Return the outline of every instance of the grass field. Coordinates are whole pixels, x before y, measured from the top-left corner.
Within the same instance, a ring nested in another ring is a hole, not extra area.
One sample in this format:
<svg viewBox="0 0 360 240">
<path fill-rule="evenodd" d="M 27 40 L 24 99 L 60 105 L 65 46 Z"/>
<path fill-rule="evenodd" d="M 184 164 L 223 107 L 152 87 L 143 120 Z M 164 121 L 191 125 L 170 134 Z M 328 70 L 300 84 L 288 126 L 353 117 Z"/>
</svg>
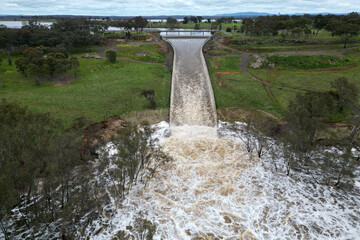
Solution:
<svg viewBox="0 0 360 240">
<path fill-rule="evenodd" d="M 145 98 L 139 94 L 145 89 L 155 89 L 155 100 L 159 108 L 169 108 L 169 102 L 171 73 L 165 70 L 164 66 L 142 63 L 132 63 L 125 61 L 119 60 L 114 64 L 110 64 L 104 59 L 80 59 L 80 65 L 78 77 L 73 83 L 62 86 L 57 86 L 48 82 L 43 83 L 37 87 L 32 80 L 24 77 L 17 72 L 14 65 L 10 66 L 3 62 L 0 68 L 0 98 L 4 98 L 10 101 L 16 101 L 24 105 L 28 105 L 30 109 L 43 112 L 50 112 L 53 117 L 62 119 L 66 124 L 70 124 L 72 120 L 80 116 L 84 116 L 92 121 L 101 121 L 109 116 L 116 115 L 124 116 L 124 115 L 134 111 L 141 111 L 149 108 L 149 104 Z"/>
<path fill-rule="evenodd" d="M 153 44 L 119 44 L 116 46 L 117 52 L 117 56 L 120 57 L 125 57 L 141 61 L 163 63 L 165 60 L 165 54 L 158 51 L 159 45 Z"/>
<path fill-rule="evenodd" d="M 336 52 L 337 56 L 305 56 L 301 55 L 281 56 L 275 55 L 269 57 L 278 60 L 277 64 L 282 67 L 278 68 L 269 68 L 253 69 L 248 67 L 249 72 L 257 78 L 267 82 L 271 85 L 266 87 L 261 83 L 253 79 L 249 76 L 242 72 L 240 68 L 241 64 L 240 56 L 209 56 L 209 70 L 212 82 L 218 109 L 228 108 L 251 109 L 265 111 L 279 117 L 283 117 L 283 110 L 286 109 L 290 101 L 295 99 L 296 95 L 308 91 L 326 91 L 331 89 L 331 82 L 340 77 L 346 77 L 360 88 L 360 54 L 356 51 L 351 54 L 343 54 Z M 347 110 L 342 114 L 334 113 L 329 120 L 334 122 L 347 120 L 351 118 L 351 111 Z M 319 68 L 314 68 L 308 65 L 306 61 L 317 64 Z M 273 95 L 278 103 L 270 96 Z"/>
<path fill-rule="evenodd" d="M 209 60 L 209 71 L 214 93 L 217 109 L 234 109 L 257 110 L 265 111 L 273 114 L 279 117 L 279 110 L 274 104 L 272 100 L 268 95 L 264 87 L 261 83 L 254 80 L 240 71 L 240 66 L 241 62 L 239 57 L 214 57 Z"/>
</svg>

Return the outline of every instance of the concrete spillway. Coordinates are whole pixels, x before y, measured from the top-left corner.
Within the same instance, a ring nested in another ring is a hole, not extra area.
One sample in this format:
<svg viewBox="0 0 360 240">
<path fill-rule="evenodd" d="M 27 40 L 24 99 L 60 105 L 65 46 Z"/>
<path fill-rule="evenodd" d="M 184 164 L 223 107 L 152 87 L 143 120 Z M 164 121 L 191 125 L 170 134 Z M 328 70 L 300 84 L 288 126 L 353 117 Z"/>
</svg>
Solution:
<svg viewBox="0 0 360 240">
<path fill-rule="evenodd" d="M 176 38 L 172 37 L 167 39 L 174 49 L 174 63 L 172 77 L 171 104 L 170 105 L 170 122 L 172 126 L 189 125 L 194 125 L 215 127 L 217 124 L 217 120 L 215 102 L 212 88 L 207 68 L 204 57 L 202 53 L 202 47 L 208 38 Z"/>
</svg>

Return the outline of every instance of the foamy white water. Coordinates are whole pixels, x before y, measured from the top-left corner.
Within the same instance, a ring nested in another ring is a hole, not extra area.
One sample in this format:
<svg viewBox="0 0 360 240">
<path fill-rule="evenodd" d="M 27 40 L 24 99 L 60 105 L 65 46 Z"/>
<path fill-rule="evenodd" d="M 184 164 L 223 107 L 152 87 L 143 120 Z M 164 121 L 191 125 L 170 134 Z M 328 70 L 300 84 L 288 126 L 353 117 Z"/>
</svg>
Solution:
<svg viewBox="0 0 360 240">
<path fill-rule="evenodd" d="M 121 231 L 130 235 L 136 218 L 141 217 L 154 223 L 157 227 L 154 239 L 182 240 L 187 239 L 277 239 L 320 239 L 360 239 L 360 202 L 358 180 L 356 184 L 356 192 L 346 194 L 329 187 L 313 184 L 304 176 L 295 176 L 291 178 L 285 175 L 274 172 L 269 160 L 249 156 L 239 138 L 221 124 L 216 128 L 216 110 L 211 86 L 201 50 L 206 39 L 169 39 L 175 51 L 170 113 L 171 129 L 168 123 L 164 122 L 154 126 L 157 130 L 153 136 L 160 139 L 159 144 L 174 160 L 158 169 L 157 175 L 149 181 L 146 187 L 140 184 L 132 188 L 121 207 L 115 206 L 118 213 L 106 222 L 107 228 L 94 235 L 90 232 L 98 232 L 93 225 L 88 228 L 89 237 L 93 239 L 110 239 Z"/>
<path fill-rule="evenodd" d="M 208 126 L 215 127 L 217 124 L 216 110 L 214 96 L 205 60 L 202 54 L 202 47 L 207 40 L 206 36 L 205 38 L 197 38 L 193 39 L 189 38 L 169 38 L 168 40 L 173 47 L 175 53 L 174 60 L 174 64 L 172 78 L 171 98 L 170 111 L 170 121 L 173 126 L 190 125 Z"/>
<path fill-rule="evenodd" d="M 240 141 L 230 136 L 231 132 L 222 129 L 223 136 L 218 136 L 216 128 L 187 126 L 171 128 L 172 135 L 167 138 L 163 136 L 170 130 L 168 124 L 163 122 L 157 126 L 157 137 L 161 137 L 160 143 L 166 152 L 173 157 L 175 161 L 161 168 L 155 178 L 150 181 L 146 187 L 139 185 L 132 189 L 121 208 L 117 209 L 117 213 L 109 222 L 108 228 L 91 239 L 108 239 L 121 230 L 127 232 L 126 227 L 131 226 L 135 218 L 140 216 L 149 220 L 158 225 L 154 239 L 191 239 L 197 237 L 203 237 L 198 239 L 343 239 L 359 239 L 360 233 L 359 225 L 360 219 L 360 200 L 358 194 L 345 194 L 329 187 L 308 183 L 300 178 L 296 180 L 281 174 L 272 172 L 271 167 L 266 161 L 248 157 Z"/>
</svg>

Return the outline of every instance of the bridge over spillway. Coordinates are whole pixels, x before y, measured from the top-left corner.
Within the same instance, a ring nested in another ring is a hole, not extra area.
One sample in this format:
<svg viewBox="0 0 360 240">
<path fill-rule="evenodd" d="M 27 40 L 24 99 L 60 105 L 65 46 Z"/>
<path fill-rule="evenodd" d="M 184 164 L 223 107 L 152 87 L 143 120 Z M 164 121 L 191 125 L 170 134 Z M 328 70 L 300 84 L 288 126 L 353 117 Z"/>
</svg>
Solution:
<svg viewBox="0 0 360 240">
<path fill-rule="evenodd" d="M 212 36 L 212 31 L 208 30 L 165 30 L 160 32 L 162 37 L 171 38 L 187 38 L 191 37 L 192 38 L 205 37 L 207 38 Z"/>
<path fill-rule="evenodd" d="M 170 105 L 170 122 L 172 126 L 187 125 L 194 125 L 215 127 L 217 124 L 217 117 L 214 97 L 208 71 L 202 49 L 203 45 L 212 37 L 210 31 L 166 31 L 161 33 L 161 37 L 170 43 L 174 50 L 174 60 L 172 76 L 171 102 Z"/>
</svg>

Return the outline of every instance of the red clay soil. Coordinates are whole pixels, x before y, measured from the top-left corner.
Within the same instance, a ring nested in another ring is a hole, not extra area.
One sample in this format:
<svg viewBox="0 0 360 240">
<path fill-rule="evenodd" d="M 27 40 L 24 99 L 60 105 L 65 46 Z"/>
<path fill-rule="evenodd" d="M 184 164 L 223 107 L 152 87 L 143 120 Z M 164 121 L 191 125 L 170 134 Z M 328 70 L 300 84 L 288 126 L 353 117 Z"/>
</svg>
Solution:
<svg viewBox="0 0 360 240">
<path fill-rule="evenodd" d="M 97 146 L 105 143 L 110 140 L 111 137 L 117 134 L 117 130 L 125 127 L 125 121 L 118 116 L 116 115 L 108 118 L 104 121 L 92 124 L 86 128 L 85 128 L 84 132 L 83 145 L 83 152 L 86 153 L 92 152 Z"/>
<path fill-rule="evenodd" d="M 221 78 L 221 74 L 219 73 L 217 73 L 217 78 L 219 79 L 218 83 L 221 88 L 223 85 L 223 79 Z"/>
</svg>

